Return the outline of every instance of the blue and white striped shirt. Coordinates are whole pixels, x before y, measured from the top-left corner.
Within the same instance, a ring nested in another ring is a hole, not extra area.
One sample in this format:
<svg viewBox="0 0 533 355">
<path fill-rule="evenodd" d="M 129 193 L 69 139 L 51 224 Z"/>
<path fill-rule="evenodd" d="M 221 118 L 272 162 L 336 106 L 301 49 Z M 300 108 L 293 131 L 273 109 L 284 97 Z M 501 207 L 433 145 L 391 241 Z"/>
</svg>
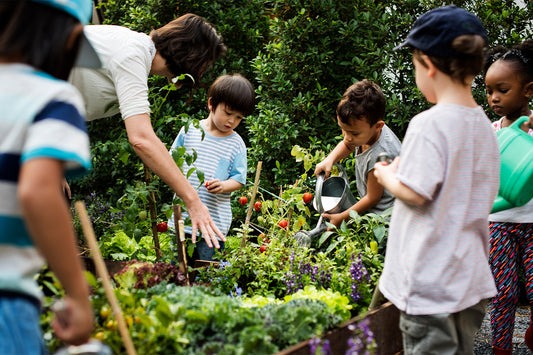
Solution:
<svg viewBox="0 0 533 355">
<path fill-rule="evenodd" d="M 185 161 L 183 168 L 183 172 L 186 177 L 189 170 L 193 167 L 202 171 L 206 180 L 217 179 L 221 181 L 232 179 L 245 185 L 246 181 L 247 163 L 246 146 L 239 134 L 235 132 L 227 137 L 216 137 L 206 133 L 202 141 L 203 130 L 190 126 L 186 134 L 183 126 L 171 147 L 171 152 L 178 147 L 186 147 L 188 153 L 196 152 L 198 159 L 189 167 Z M 231 193 L 212 194 L 208 192 L 206 187 L 200 184 L 197 174 L 193 172 L 188 178 L 192 186 L 196 188 L 201 200 L 209 210 L 210 215 L 216 225 L 225 236 L 229 230 L 232 219 L 230 197 Z M 185 226 L 185 233 L 191 233 L 191 226 Z M 172 217 L 169 222 L 169 227 L 174 228 L 174 221 Z M 183 212 L 182 217 L 187 218 L 188 214 Z"/>
<path fill-rule="evenodd" d="M 89 144 L 84 117 L 85 111 L 81 96 L 70 84 L 56 79 L 23 64 L 0 64 L 0 290 L 24 293 L 39 298 L 41 294 L 33 276 L 42 268 L 44 261 L 36 249 L 24 223 L 21 209 L 17 196 L 18 177 L 21 166 L 30 159 L 46 157 L 64 161 L 67 176 L 77 175 L 88 170 L 91 166 Z"/>
</svg>

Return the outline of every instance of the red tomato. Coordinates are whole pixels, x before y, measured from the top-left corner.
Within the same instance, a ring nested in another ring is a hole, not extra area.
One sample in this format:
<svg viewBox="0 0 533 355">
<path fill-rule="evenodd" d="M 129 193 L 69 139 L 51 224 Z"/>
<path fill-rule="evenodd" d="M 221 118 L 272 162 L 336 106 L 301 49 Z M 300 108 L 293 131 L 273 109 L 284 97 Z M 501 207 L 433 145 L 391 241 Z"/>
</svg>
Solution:
<svg viewBox="0 0 533 355">
<path fill-rule="evenodd" d="M 157 231 L 161 233 L 166 232 L 168 230 L 168 226 L 166 222 L 161 222 L 157 224 Z"/>
<path fill-rule="evenodd" d="M 278 224 L 280 227 L 286 229 L 288 225 L 288 222 L 285 220 L 281 220 Z"/>
<path fill-rule="evenodd" d="M 261 253 L 265 252 L 267 250 L 267 246 L 265 245 L 261 245 L 260 250 Z"/>
<path fill-rule="evenodd" d="M 241 197 L 240 197 L 238 201 L 239 201 L 240 204 L 244 206 L 245 205 L 249 202 L 248 201 L 247 197 L 243 196 Z"/>
<path fill-rule="evenodd" d="M 303 200 L 306 204 L 310 202 L 311 202 L 311 201 L 313 197 L 313 195 L 311 193 L 307 192 L 305 194 L 304 192 L 302 199 L 303 197 Z"/>
<path fill-rule="evenodd" d="M 205 182 L 205 187 L 208 188 L 209 184 L 209 182 Z"/>
<path fill-rule="evenodd" d="M 256 212 L 260 212 L 261 210 L 262 203 L 259 201 L 257 201 L 256 203 L 255 201 L 254 208 Z"/>
</svg>

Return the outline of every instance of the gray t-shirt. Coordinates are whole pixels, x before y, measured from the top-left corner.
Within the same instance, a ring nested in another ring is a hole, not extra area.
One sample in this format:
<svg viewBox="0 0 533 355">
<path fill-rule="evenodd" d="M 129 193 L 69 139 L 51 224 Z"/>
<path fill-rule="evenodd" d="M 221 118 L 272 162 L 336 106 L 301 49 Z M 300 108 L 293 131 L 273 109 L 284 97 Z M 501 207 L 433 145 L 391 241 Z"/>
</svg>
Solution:
<svg viewBox="0 0 533 355">
<path fill-rule="evenodd" d="M 384 125 L 382 129 L 381 134 L 377 141 L 368 149 L 365 152 L 358 154 L 356 149 L 355 158 L 355 170 L 356 184 L 359 196 L 362 198 L 367 195 L 367 177 L 369 172 L 373 170 L 379 154 L 385 152 L 392 158 L 400 155 L 401 146 L 401 142 L 388 126 Z M 378 204 L 365 212 L 381 213 L 393 205 L 394 197 L 389 191 L 385 189 L 382 197 Z"/>
</svg>

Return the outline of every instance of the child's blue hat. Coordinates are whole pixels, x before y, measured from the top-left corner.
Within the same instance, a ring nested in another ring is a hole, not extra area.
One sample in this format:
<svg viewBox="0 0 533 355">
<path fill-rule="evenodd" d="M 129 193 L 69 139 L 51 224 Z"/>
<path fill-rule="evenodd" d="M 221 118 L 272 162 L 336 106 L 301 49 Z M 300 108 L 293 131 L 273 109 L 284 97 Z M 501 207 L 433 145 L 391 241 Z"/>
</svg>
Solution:
<svg viewBox="0 0 533 355">
<path fill-rule="evenodd" d="M 420 16 L 415 22 L 405 41 L 393 49 L 396 50 L 407 45 L 409 45 L 420 50 L 426 54 L 438 57 L 457 57 L 462 55 L 452 49 L 451 45 L 454 39 L 462 35 L 474 34 L 482 36 L 486 43 L 488 43 L 486 32 L 479 18 L 473 14 L 465 10 L 454 5 L 434 9 Z"/>
<path fill-rule="evenodd" d="M 93 1 L 89 0 L 30 0 L 33 2 L 53 7 L 68 13 L 80 21 L 85 26 L 91 19 L 93 12 Z M 96 52 L 86 37 L 82 32 L 80 40 L 80 45 L 76 61 L 75 66 L 79 67 L 94 68 L 101 68 L 101 62 Z"/>
</svg>

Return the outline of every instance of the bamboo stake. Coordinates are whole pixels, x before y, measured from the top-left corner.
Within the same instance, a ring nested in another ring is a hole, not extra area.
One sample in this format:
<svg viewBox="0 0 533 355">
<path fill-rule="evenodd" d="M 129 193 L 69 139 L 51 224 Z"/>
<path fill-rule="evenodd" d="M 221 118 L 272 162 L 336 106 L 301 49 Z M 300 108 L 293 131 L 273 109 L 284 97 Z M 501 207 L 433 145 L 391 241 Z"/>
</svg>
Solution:
<svg viewBox="0 0 533 355">
<path fill-rule="evenodd" d="M 252 194 L 248 208 L 247 214 L 245 219 L 245 223 L 244 234 L 241 240 L 241 249 L 245 246 L 248 232 L 247 231 L 250 221 L 254 206 L 255 200 L 256 195 L 260 179 L 260 175 L 262 167 L 262 161 L 259 161 L 257 165 L 254 186 L 252 192 Z"/>
<path fill-rule="evenodd" d="M 92 252 L 96 271 L 98 275 L 102 280 L 103 286 L 106 294 L 111 306 L 114 315 L 117 321 L 119 332 L 122 337 L 128 355 L 137 355 L 120 307 L 111 283 L 109 274 L 99 249 L 93 229 L 89 219 L 85 205 L 82 201 L 75 201 L 75 207 L 79 216 L 83 231 L 86 239 Z"/>
</svg>

